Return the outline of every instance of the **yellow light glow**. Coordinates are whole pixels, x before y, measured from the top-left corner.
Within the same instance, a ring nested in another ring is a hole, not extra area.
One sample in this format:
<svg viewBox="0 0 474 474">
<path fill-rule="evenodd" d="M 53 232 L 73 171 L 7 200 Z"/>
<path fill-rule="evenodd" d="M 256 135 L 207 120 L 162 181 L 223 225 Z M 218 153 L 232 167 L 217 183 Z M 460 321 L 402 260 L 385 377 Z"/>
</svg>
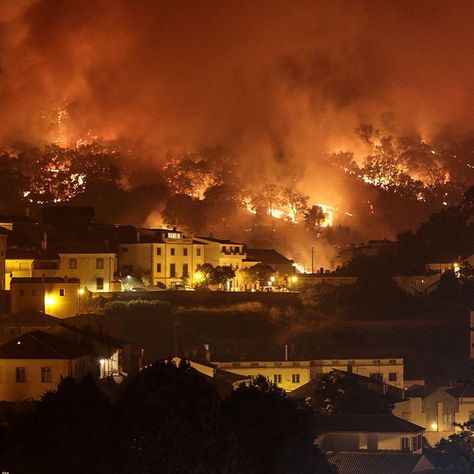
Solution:
<svg viewBox="0 0 474 474">
<path fill-rule="evenodd" d="M 434 423 L 431 423 L 430 427 L 432 431 L 436 431 L 438 430 L 438 426 L 437 422 L 432 422 Z"/>
<path fill-rule="evenodd" d="M 203 273 L 198 271 L 194 273 L 193 278 L 196 281 L 202 281 L 204 279 L 204 275 Z"/>
<path fill-rule="evenodd" d="M 56 301 L 54 297 L 55 296 L 49 295 L 45 295 L 44 300 L 46 308 L 47 307 L 52 306 L 54 305 Z"/>
<path fill-rule="evenodd" d="M 294 274 L 291 278 L 291 282 L 294 283 L 296 283 L 298 281 L 298 277 L 295 275 Z"/>
<path fill-rule="evenodd" d="M 275 282 L 276 279 L 275 276 L 271 276 L 270 279 L 270 280 L 272 283 Z"/>
<path fill-rule="evenodd" d="M 78 291 L 79 295 L 84 295 L 85 291 L 83 288 L 80 288 Z"/>
</svg>

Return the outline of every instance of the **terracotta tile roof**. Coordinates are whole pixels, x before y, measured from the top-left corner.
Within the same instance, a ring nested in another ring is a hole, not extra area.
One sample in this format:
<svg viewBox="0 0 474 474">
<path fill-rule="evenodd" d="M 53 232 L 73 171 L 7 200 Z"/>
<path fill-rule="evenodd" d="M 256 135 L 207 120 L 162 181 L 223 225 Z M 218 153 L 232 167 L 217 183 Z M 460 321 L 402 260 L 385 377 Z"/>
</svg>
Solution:
<svg viewBox="0 0 474 474">
<path fill-rule="evenodd" d="M 0 318 L 0 325 L 19 325 L 25 326 L 29 325 L 36 326 L 51 326 L 59 324 L 61 320 L 45 313 L 37 310 L 26 310 L 16 314 L 11 314 Z"/>
<path fill-rule="evenodd" d="M 420 473 L 429 474 L 437 472 L 433 466 L 424 455 L 420 454 L 402 453 L 363 453 L 341 452 L 342 453 L 328 454 L 328 459 L 330 463 L 337 466 L 339 474 L 403 474 Z"/>
<path fill-rule="evenodd" d="M 33 331 L 25 334 L 0 346 L 0 359 L 74 359 L 85 355 L 83 351 L 79 346 L 64 339 L 42 331 Z"/>
</svg>

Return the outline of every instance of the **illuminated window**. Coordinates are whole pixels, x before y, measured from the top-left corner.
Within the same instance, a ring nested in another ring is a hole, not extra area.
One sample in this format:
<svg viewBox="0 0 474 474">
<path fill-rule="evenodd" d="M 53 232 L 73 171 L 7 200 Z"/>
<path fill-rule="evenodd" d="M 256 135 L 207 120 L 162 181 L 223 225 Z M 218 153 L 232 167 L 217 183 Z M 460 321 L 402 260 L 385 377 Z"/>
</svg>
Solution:
<svg viewBox="0 0 474 474">
<path fill-rule="evenodd" d="M 102 278 L 97 278 L 96 281 L 96 286 L 97 290 L 103 290 L 104 288 L 104 279 Z"/>
<path fill-rule="evenodd" d="M 170 255 L 173 256 L 175 255 L 175 248 L 170 248 Z"/>
<path fill-rule="evenodd" d="M 65 289 L 59 289 L 59 296 L 60 296 L 64 297 L 65 295 Z"/>
<path fill-rule="evenodd" d="M 389 381 L 393 382 L 397 381 L 397 373 L 389 373 Z"/>
<path fill-rule="evenodd" d="M 196 250 L 196 256 L 201 256 L 201 250 L 202 249 L 198 248 Z"/>
<path fill-rule="evenodd" d="M 156 254 L 157 256 L 161 256 L 161 247 L 157 247 L 156 252 Z"/>
<path fill-rule="evenodd" d="M 42 367 L 41 370 L 41 382 L 44 383 L 51 383 L 52 381 L 52 371 L 51 367 Z"/>
<path fill-rule="evenodd" d="M 292 383 L 300 383 L 300 374 L 292 374 Z"/>
<path fill-rule="evenodd" d="M 96 261 L 96 269 L 103 269 L 104 267 L 104 259 L 102 258 L 97 258 Z"/>
<path fill-rule="evenodd" d="M 189 273 L 188 264 L 183 264 L 183 270 L 182 268 L 183 273 L 182 276 L 185 277 L 189 277 Z"/>
<path fill-rule="evenodd" d="M 161 273 L 162 269 L 161 263 L 158 263 L 157 266 L 157 270 L 156 268 L 157 273 Z"/>
<path fill-rule="evenodd" d="M 274 374 L 273 380 L 274 382 L 274 384 L 281 384 L 282 382 L 282 374 Z"/>
<path fill-rule="evenodd" d="M 16 367 L 16 383 L 26 383 L 26 368 L 24 367 Z"/>
<path fill-rule="evenodd" d="M 69 268 L 72 269 L 77 269 L 77 259 L 75 258 L 70 258 L 69 261 Z"/>
<path fill-rule="evenodd" d="M 176 266 L 173 262 L 171 265 L 170 263 L 170 277 L 172 277 L 172 278 L 176 277 Z"/>
<path fill-rule="evenodd" d="M 183 248 L 183 256 L 187 256 L 188 254 L 188 250 L 187 248 Z"/>
</svg>

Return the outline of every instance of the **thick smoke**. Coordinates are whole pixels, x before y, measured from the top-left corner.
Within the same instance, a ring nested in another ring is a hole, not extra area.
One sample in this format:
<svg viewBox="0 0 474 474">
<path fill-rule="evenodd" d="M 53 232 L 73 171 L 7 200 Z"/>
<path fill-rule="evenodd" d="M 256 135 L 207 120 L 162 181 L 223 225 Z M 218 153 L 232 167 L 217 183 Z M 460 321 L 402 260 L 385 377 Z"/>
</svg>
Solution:
<svg viewBox="0 0 474 474">
<path fill-rule="evenodd" d="M 313 1 L 246 1 L 70 0 L 3 0 L 0 9 L 0 145 L 13 148 L 25 143 L 44 144 L 54 142 L 68 147 L 91 140 L 117 140 L 141 158 L 129 164 L 130 170 L 162 165 L 169 153 L 185 153 L 216 145 L 231 151 L 241 165 L 237 169 L 250 181 L 299 182 L 314 202 L 323 201 L 350 211 L 355 192 L 328 162 L 328 152 L 351 150 L 358 160 L 367 150 L 354 131 L 362 123 L 369 123 L 396 136 L 417 136 L 429 141 L 441 132 L 456 135 L 470 132 L 473 127 L 474 31 L 474 3 L 468 1 L 342 2 Z"/>
</svg>

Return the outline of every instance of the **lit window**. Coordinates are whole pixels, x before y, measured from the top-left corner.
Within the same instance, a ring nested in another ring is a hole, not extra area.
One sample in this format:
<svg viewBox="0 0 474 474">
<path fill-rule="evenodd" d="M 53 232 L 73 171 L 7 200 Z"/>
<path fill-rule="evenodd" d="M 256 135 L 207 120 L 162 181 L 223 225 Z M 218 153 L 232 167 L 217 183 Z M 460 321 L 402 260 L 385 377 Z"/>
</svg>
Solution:
<svg viewBox="0 0 474 474">
<path fill-rule="evenodd" d="M 26 368 L 24 367 L 16 367 L 16 383 L 26 383 Z"/>
<path fill-rule="evenodd" d="M 96 261 L 96 269 L 103 269 L 104 267 L 104 259 L 102 258 L 97 258 Z"/>
<path fill-rule="evenodd" d="M 65 295 L 65 289 L 59 289 L 59 296 L 60 296 L 64 297 Z"/>
<path fill-rule="evenodd" d="M 69 268 L 72 269 L 77 269 L 77 259 L 75 258 L 70 258 L 69 261 Z"/>
<path fill-rule="evenodd" d="M 52 381 L 52 372 L 51 367 L 42 367 L 41 370 L 41 382 L 44 383 L 51 383 Z"/>
<path fill-rule="evenodd" d="M 274 379 L 273 377 L 274 384 L 281 384 L 282 382 L 282 374 L 274 374 Z"/>
<path fill-rule="evenodd" d="M 103 290 L 104 286 L 104 279 L 102 278 L 97 278 L 96 281 L 96 289 L 99 290 Z"/>
<path fill-rule="evenodd" d="M 292 383 L 300 383 L 300 374 L 292 374 Z"/>
</svg>

